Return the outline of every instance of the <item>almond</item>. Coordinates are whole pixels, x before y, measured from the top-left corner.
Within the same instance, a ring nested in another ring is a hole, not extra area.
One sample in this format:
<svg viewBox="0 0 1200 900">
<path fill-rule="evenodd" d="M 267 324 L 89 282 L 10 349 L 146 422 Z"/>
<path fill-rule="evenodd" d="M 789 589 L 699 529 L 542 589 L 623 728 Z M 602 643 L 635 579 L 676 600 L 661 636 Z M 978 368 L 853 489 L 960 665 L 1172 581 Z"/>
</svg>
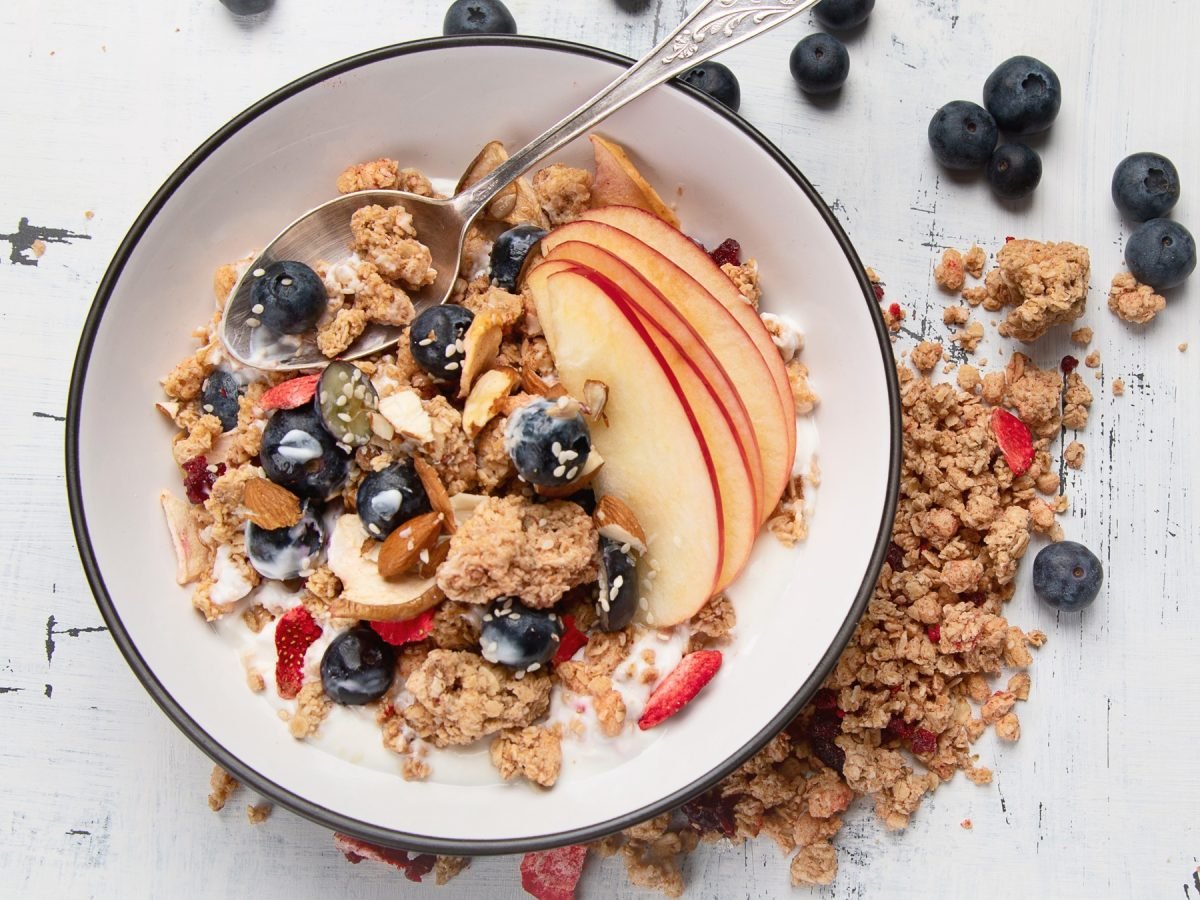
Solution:
<svg viewBox="0 0 1200 900">
<path fill-rule="evenodd" d="M 268 530 L 290 527 L 298 523 L 301 518 L 301 508 L 299 499 L 288 490 L 264 478 L 256 478 L 246 482 L 243 497 L 243 504 L 247 510 L 249 520 L 259 527 Z"/>
<path fill-rule="evenodd" d="M 407 388 L 382 399 L 379 404 L 379 411 L 383 417 L 394 429 L 395 433 L 422 444 L 432 441 L 434 436 L 431 417 L 424 407 L 420 396 L 413 390 Z"/>
<path fill-rule="evenodd" d="M 391 532 L 381 546 L 378 558 L 379 573 L 385 578 L 393 578 L 408 572 L 419 562 L 420 554 L 434 546 L 441 535 L 443 515 L 435 510 L 412 518 Z"/>
<path fill-rule="evenodd" d="M 604 462 L 599 453 L 593 447 L 581 472 L 573 481 L 565 485 L 555 486 L 535 486 L 535 492 L 542 496 L 550 498 L 562 498 L 567 497 L 587 487 L 599 472 Z"/>
<path fill-rule="evenodd" d="M 454 511 L 447 491 L 435 468 L 422 458 L 414 456 L 412 461 L 434 511 L 443 514 L 442 524 L 447 534 L 454 534 L 457 530 L 455 522 Z"/>
<path fill-rule="evenodd" d="M 601 420 L 607 425 L 607 418 L 604 414 L 604 409 L 607 403 L 609 390 L 607 385 L 601 381 L 589 379 L 585 381 L 582 393 L 585 419 L 591 423 Z"/>
<path fill-rule="evenodd" d="M 557 399 L 567 393 L 564 387 L 559 382 L 548 382 L 527 362 L 522 364 L 521 381 L 522 390 L 530 394 L 545 397 L 549 399 Z"/>
<path fill-rule="evenodd" d="M 436 573 L 438 568 L 447 557 L 450 549 L 450 542 L 446 540 L 436 544 L 429 550 L 426 559 L 419 561 L 416 571 L 419 576 L 425 578 L 433 577 Z"/>
<path fill-rule="evenodd" d="M 502 321 L 499 315 L 492 310 L 483 310 L 474 317 L 464 336 L 464 353 L 459 398 L 467 398 L 475 380 L 492 365 L 500 346 L 502 338 Z"/>
<path fill-rule="evenodd" d="M 484 373 L 473 386 L 464 406 L 462 417 L 462 424 L 467 437 L 473 440 L 490 420 L 495 417 L 520 377 L 514 368 L 507 367 L 497 367 Z"/>
<path fill-rule="evenodd" d="M 599 499 L 593 517 L 595 523 L 601 536 L 608 538 L 620 544 L 628 544 L 639 553 L 644 553 L 646 549 L 646 535 L 632 510 L 621 500 L 613 495 L 605 495 Z"/>
</svg>

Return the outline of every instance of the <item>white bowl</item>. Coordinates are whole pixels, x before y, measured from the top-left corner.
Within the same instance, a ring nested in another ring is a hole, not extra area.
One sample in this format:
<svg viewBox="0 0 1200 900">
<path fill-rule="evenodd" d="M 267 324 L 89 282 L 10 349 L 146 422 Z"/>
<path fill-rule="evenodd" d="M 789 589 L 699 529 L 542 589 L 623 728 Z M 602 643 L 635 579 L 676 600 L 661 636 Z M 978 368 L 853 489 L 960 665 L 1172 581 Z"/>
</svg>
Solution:
<svg viewBox="0 0 1200 900">
<path fill-rule="evenodd" d="M 237 657 L 189 607 L 189 590 L 174 585 L 174 558 L 156 498 L 163 487 L 178 489 L 179 473 L 169 454 L 169 432 L 154 407 L 161 377 L 192 347 L 187 334 L 210 315 L 213 268 L 260 246 L 296 215 L 332 196 L 335 177 L 349 163 L 387 155 L 435 176 L 454 178 L 486 141 L 497 137 L 514 149 L 608 81 L 629 61 L 593 49 L 535 38 L 432 40 L 381 49 L 314 72 L 261 101 L 222 128 L 181 165 L 138 217 L 101 284 L 80 343 L 70 396 L 67 455 L 70 502 L 83 564 L 104 618 L 136 675 L 171 719 L 215 761 L 260 792 L 303 816 L 370 841 L 426 851 L 471 855 L 515 852 L 594 839 L 682 803 L 728 774 L 790 721 L 833 665 L 867 603 L 887 548 L 895 502 L 899 449 L 898 392 L 888 336 L 865 273 L 845 234 L 812 187 L 786 158 L 743 120 L 688 87 L 660 88 L 609 119 L 600 130 L 628 147 L 650 179 L 674 199 L 686 230 L 710 246 L 732 235 L 760 261 L 766 309 L 794 318 L 808 336 L 804 356 L 822 400 L 817 416 L 823 481 L 808 541 L 791 551 L 763 537 L 749 568 L 730 590 L 738 612 L 737 639 L 721 673 L 687 712 L 657 730 L 647 749 L 613 769 L 541 790 L 517 784 L 472 786 L 415 782 L 352 763 L 293 739 L 260 698 L 248 691 Z M 591 160 L 585 140 L 555 157 L 583 166 Z"/>
</svg>

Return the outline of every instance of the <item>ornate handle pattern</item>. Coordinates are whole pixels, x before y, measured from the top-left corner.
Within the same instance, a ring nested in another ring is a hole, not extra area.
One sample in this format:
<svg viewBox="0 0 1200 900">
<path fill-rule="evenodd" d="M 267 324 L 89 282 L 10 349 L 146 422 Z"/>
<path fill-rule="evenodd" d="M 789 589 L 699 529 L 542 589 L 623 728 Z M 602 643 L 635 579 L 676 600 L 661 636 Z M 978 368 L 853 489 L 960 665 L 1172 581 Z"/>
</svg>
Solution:
<svg viewBox="0 0 1200 900">
<path fill-rule="evenodd" d="M 765 3 L 761 0 L 716 0 L 700 8 L 684 22 L 671 39 L 670 53 L 662 58 L 664 65 L 679 60 L 690 60 L 703 49 L 703 42 L 710 38 L 720 38 L 721 45 L 712 51 L 714 53 L 761 32 L 783 21 L 787 17 L 812 5 L 801 0 L 778 0 L 772 3 Z M 696 17 L 710 11 L 714 13 L 694 27 L 687 27 Z M 742 37 L 737 34 L 748 20 L 753 29 Z"/>
</svg>

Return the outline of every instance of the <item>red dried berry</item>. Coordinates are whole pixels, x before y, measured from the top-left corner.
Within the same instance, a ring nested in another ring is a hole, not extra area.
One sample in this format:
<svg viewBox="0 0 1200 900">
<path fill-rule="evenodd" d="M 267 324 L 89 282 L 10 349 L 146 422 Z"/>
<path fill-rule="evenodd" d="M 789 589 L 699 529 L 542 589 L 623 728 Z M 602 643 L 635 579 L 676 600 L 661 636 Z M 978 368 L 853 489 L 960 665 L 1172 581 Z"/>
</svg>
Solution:
<svg viewBox="0 0 1200 900">
<path fill-rule="evenodd" d="M 387 643 L 394 646 L 399 646 L 424 639 L 432 633 L 435 609 L 429 609 L 413 619 L 397 622 L 368 622 L 369 627 L 373 630 Z"/>
<path fill-rule="evenodd" d="M 226 467 L 224 463 L 217 463 L 210 472 L 206 456 L 200 455 L 182 464 L 182 468 L 184 472 L 184 488 L 188 500 L 194 504 L 202 504 L 210 495 L 211 489 L 216 479 L 225 473 Z"/>
<path fill-rule="evenodd" d="M 1062 359 L 1060 365 L 1061 371 L 1065 374 L 1069 374 L 1076 369 L 1079 363 L 1078 359 L 1070 355 L 1065 355 Z"/>
<path fill-rule="evenodd" d="M 881 282 L 873 282 L 872 285 L 873 291 L 877 302 L 881 302 L 885 296 L 885 285 Z"/>
<path fill-rule="evenodd" d="M 1005 243 L 1009 243 L 1015 240 L 1015 236 L 1009 235 L 1005 237 Z"/>
<path fill-rule="evenodd" d="M 341 833 L 334 833 L 334 844 L 350 863 L 357 864 L 364 860 L 381 862 L 402 870 L 409 881 L 420 883 L 425 875 L 432 871 L 436 863 L 436 857 L 429 854 L 411 856 L 405 851 L 373 845 Z"/>
<path fill-rule="evenodd" d="M 577 628 L 572 615 L 563 615 L 564 632 L 552 661 L 556 665 L 570 660 L 577 650 L 587 644 L 589 640 L 588 636 Z"/>
<path fill-rule="evenodd" d="M 731 839 L 736 833 L 736 819 L 734 811 L 737 800 L 743 795 L 739 794 L 723 796 L 718 788 L 713 788 L 683 805 L 681 811 L 691 827 L 701 832 L 718 832 Z"/>
<path fill-rule="evenodd" d="M 961 595 L 961 599 L 965 602 L 969 602 L 977 606 L 983 605 L 987 599 L 986 593 L 981 591 L 977 591 L 964 594 Z"/>
<path fill-rule="evenodd" d="M 276 385 L 263 394 L 259 402 L 260 407 L 264 410 L 285 409 L 294 409 L 312 400 L 317 388 L 317 383 L 322 375 L 318 373 L 294 378 Z"/>
<path fill-rule="evenodd" d="M 891 718 L 885 730 L 901 740 L 906 740 L 912 737 L 914 733 L 914 728 L 911 724 L 906 722 L 900 715 L 894 714 Z"/>
<path fill-rule="evenodd" d="M 903 318 L 903 311 L 898 303 L 892 303 L 888 309 L 889 315 L 894 319 L 898 320 Z"/>
<path fill-rule="evenodd" d="M 549 850 L 526 853 L 520 864 L 521 883 L 524 890 L 538 900 L 572 900 L 587 857 L 588 849 L 585 845 L 573 845 Z"/>
<path fill-rule="evenodd" d="M 842 721 L 839 712 L 826 712 L 822 711 L 814 714 L 810 721 L 807 735 L 812 753 L 827 766 L 841 773 L 845 762 L 845 751 L 834 742 L 842 730 Z"/>
<path fill-rule="evenodd" d="M 997 408 L 992 411 L 991 424 L 993 433 L 1009 467 L 1014 475 L 1020 476 L 1030 468 L 1035 454 L 1031 432 L 1027 426 L 1018 418 L 1005 410 Z"/>
<path fill-rule="evenodd" d="M 821 688 L 814 696 L 812 702 L 813 707 L 819 710 L 826 711 L 832 711 L 837 709 L 837 695 L 832 689 L 826 688 Z"/>
<path fill-rule="evenodd" d="M 322 630 L 305 607 L 297 606 L 285 613 L 278 621 L 275 632 L 275 643 L 277 655 L 276 672 L 276 683 L 279 696 L 284 699 L 295 699 L 303 684 L 304 657 L 309 646 L 321 636 Z"/>
<path fill-rule="evenodd" d="M 941 634 L 940 630 L 940 626 L 935 624 L 928 627 L 927 630 L 927 635 L 930 641 L 935 644 L 939 643 Z"/>
<path fill-rule="evenodd" d="M 722 663 L 722 653 L 716 650 L 701 650 L 685 655 L 680 662 L 652 692 L 638 721 L 639 730 L 649 730 L 676 714 L 687 705 L 716 674 Z"/>
<path fill-rule="evenodd" d="M 919 728 L 913 733 L 911 741 L 911 749 L 914 754 L 925 755 L 933 753 L 937 748 L 937 735 L 927 729 Z"/>
<path fill-rule="evenodd" d="M 718 266 L 722 266 L 728 263 L 736 266 L 741 264 L 741 248 L 739 242 L 731 238 L 725 240 L 716 248 L 710 252 L 710 256 Z"/>
<path fill-rule="evenodd" d="M 886 560 L 894 572 L 899 572 L 904 570 L 904 558 L 905 552 L 899 545 L 894 542 L 890 542 L 887 552 Z"/>
</svg>

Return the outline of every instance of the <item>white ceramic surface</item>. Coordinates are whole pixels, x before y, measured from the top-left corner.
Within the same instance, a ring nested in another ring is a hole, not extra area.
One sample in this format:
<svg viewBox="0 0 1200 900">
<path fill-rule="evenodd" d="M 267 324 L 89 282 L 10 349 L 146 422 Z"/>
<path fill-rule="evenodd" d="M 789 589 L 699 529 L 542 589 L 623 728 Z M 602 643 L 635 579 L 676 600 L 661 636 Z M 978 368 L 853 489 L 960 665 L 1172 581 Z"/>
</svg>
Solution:
<svg viewBox="0 0 1200 900">
<path fill-rule="evenodd" d="M 106 592 L 115 612 L 148 687 L 199 743 L 258 787 L 299 812 L 370 837 L 443 850 L 459 840 L 462 852 L 508 851 L 576 839 L 606 823 L 612 827 L 705 784 L 744 755 L 801 690 L 815 688 L 814 671 L 835 658 L 856 600 L 873 580 L 870 563 L 890 520 L 888 501 L 894 434 L 890 357 L 848 246 L 794 177 L 734 120 L 681 90 L 661 88 L 619 113 L 600 129 L 629 148 L 649 179 L 677 204 L 685 230 L 710 245 L 733 235 L 760 261 L 766 309 L 789 315 L 806 333 L 805 359 L 822 402 L 817 415 L 823 483 L 809 541 L 792 551 L 762 538 L 747 571 L 730 590 L 739 612 L 738 637 L 719 676 L 689 712 L 661 727 L 648 750 L 613 770 L 544 791 L 519 784 L 474 787 L 412 782 L 347 762 L 295 740 L 246 685 L 230 650 L 189 606 L 189 590 L 174 585 L 174 560 L 156 497 L 162 488 L 179 484 L 166 426 L 152 406 L 160 396 L 158 381 L 191 346 L 187 332 L 210 315 L 213 268 L 260 245 L 296 214 L 331 196 L 335 176 L 349 163 L 386 155 L 438 177 L 454 176 L 490 138 L 516 147 L 613 77 L 615 63 L 571 50 L 519 44 L 424 48 L 374 56 L 238 120 L 222 142 L 184 163 L 185 176 L 147 224 L 119 273 L 110 272 L 108 304 L 94 316 L 90 359 L 83 354 L 71 397 L 79 460 L 74 513 L 94 556 L 93 587 Z M 557 158 L 583 166 L 590 162 L 586 142 L 575 144 Z M 536 120 L 517 112 L 537 108 Z"/>
</svg>

